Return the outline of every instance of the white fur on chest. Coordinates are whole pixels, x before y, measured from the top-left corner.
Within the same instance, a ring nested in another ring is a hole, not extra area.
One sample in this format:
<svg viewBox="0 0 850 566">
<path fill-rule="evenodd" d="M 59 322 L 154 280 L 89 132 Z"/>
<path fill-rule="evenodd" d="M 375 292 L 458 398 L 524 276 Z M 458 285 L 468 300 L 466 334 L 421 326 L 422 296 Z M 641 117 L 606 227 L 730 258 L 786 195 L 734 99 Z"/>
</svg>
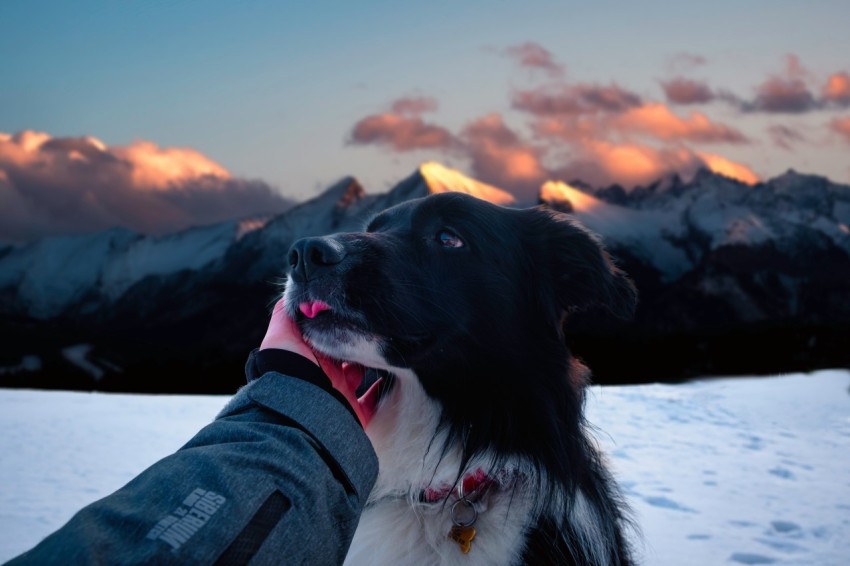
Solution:
<svg viewBox="0 0 850 566">
<path fill-rule="evenodd" d="M 396 372 L 397 379 L 393 389 L 385 399 L 367 431 L 378 455 L 380 467 L 378 479 L 370 497 L 370 504 L 362 515 L 345 563 L 349 565 L 415 564 L 420 565 L 488 565 L 516 563 L 523 549 L 530 507 L 529 501 L 522 496 L 521 490 L 500 490 L 497 485 L 475 504 L 480 513 L 475 525 L 476 533 L 470 553 L 463 555 L 458 544 L 447 537 L 452 525 L 450 508 L 454 498 L 448 502 L 424 503 L 418 501 L 418 495 L 423 488 L 454 484 L 458 472 L 459 452 L 451 451 L 442 457 L 442 438 L 435 435 L 439 417 L 439 405 L 426 395 L 415 375 L 405 370 Z M 468 471 L 478 468 L 475 462 L 471 462 Z"/>
</svg>

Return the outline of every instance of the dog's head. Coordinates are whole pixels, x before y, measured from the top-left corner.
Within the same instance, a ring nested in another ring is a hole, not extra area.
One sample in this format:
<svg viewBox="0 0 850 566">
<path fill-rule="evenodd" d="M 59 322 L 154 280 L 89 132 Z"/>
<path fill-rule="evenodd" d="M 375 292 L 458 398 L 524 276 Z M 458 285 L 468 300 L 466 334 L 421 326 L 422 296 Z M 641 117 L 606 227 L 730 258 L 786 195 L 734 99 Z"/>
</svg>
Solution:
<svg viewBox="0 0 850 566">
<path fill-rule="evenodd" d="M 566 216 L 542 207 L 522 210 L 505 208 L 460 193 L 445 193 L 403 203 L 374 216 L 364 231 L 298 240 L 288 253 L 291 270 L 285 294 L 285 306 L 313 347 L 331 357 L 389 371 L 400 376 L 386 413 L 380 406 L 370 433 L 381 447 L 396 443 L 402 450 L 387 449 L 388 469 L 405 470 L 399 459 L 422 465 L 425 483 L 437 472 L 425 464 L 427 458 L 439 465 L 447 458 L 458 482 L 472 464 L 494 478 L 507 468 L 519 472 L 526 487 L 523 498 L 539 513 L 555 517 L 553 524 L 566 525 L 577 487 L 586 499 L 600 517 L 616 515 L 603 487 L 605 473 L 585 433 L 582 409 L 585 369 L 570 356 L 563 334 L 570 312 L 597 310 L 626 318 L 632 315 L 637 298 L 633 284 L 610 260 L 597 238 Z M 417 494 L 422 485 L 414 472 L 409 487 L 403 474 L 391 474 L 390 486 Z M 588 535 L 571 531 L 563 536 L 572 540 Z"/>
<path fill-rule="evenodd" d="M 637 298 L 631 281 L 613 265 L 596 237 L 567 217 L 544 208 L 507 209 L 461 193 L 445 193 L 403 203 L 374 216 L 364 231 L 298 240 L 289 251 L 290 274 L 285 296 L 288 311 L 298 322 L 306 339 L 317 349 L 332 357 L 382 369 L 412 368 L 429 392 L 441 389 L 441 382 L 461 370 L 468 375 L 521 370 L 532 358 L 549 358 L 563 345 L 562 324 L 570 311 L 600 308 L 623 318 L 631 316 Z M 444 383 L 460 394 L 459 383 Z"/>
</svg>

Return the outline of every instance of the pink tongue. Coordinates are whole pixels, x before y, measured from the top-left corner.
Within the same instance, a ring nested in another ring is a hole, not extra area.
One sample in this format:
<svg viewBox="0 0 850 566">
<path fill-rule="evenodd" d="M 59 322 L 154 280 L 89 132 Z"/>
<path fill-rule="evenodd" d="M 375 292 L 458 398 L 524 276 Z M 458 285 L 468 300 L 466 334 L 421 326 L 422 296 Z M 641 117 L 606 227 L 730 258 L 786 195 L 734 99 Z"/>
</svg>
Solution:
<svg viewBox="0 0 850 566">
<path fill-rule="evenodd" d="M 299 304 L 299 310 L 307 317 L 311 319 L 315 317 L 318 313 L 326 310 L 330 310 L 330 306 L 326 303 L 322 301 L 311 301 Z"/>
</svg>

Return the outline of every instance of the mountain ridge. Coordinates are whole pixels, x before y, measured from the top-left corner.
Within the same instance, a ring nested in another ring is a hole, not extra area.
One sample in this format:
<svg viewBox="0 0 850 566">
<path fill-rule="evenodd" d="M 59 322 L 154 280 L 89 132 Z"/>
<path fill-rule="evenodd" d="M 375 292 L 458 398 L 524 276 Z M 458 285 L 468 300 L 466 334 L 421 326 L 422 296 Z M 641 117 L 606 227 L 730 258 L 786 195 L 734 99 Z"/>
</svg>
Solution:
<svg viewBox="0 0 850 566">
<path fill-rule="evenodd" d="M 118 229 L 81 236 L 58 237 L 0 250 L 0 339 L 8 346 L 0 356 L 0 385 L 46 384 L 59 387 L 148 388 L 142 374 L 164 368 L 198 368 L 216 375 L 214 387 L 196 379 L 164 388 L 191 391 L 222 390 L 233 385 L 225 371 L 237 372 L 243 355 L 257 342 L 285 271 L 288 246 L 297 238 L 360 228 L 372 215 L 394 204 L 453 189 L 511 206 L 519 205 L 509 193 L 434 162 L 426 162 L 385 193 L 369 194 L 354 177 L 344 177 L 315 197 L 273 217 L 220 223 L 155 237 Z M 790 362 L 818 366 L 850 363 L 835 341 L 850 328 L 850 303 L 847 299 L 850 270 L 850 187 L 791 171 L 752 187 L 707 171 L 686 182 L 680 180 L 622 192 L 551 181 L 541 185 L 538 203 L 571 214 L 602 237 L 617 262 L 634 277 L 642 300 L 635 322 L 606 329 L 609 322 L 595 322 L 596 313 L 575 315 L 570 336 L 604 379 L 622 379 L 627 369 L 605 360 L 605 346 L 613 344 L 648 364 L 650 352 L 657 357 L 666 343 L 688 342 L 669 373 L 675 377 L 714 371 L 734 371 L 734 345 L 725 336 L 746 336 L 768 355 L 771 345 L 750 335 L 755 332 L 787 345 Z M 107 377 L 93 382 L 89 370 L 62 357 L 61 351 L 76 348 Z M 762 372 L 781 363 L 764 361 Z"/>
</svg>

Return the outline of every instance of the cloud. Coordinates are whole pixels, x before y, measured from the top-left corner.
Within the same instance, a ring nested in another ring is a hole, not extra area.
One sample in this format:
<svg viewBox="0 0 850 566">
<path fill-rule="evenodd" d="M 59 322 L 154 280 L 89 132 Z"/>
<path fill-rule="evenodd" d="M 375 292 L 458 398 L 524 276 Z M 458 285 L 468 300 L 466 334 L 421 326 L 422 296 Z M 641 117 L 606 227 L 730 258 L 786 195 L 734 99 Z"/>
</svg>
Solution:
<svg viewBox="0 0 850 566">
<path fill-rule="evenodd" d="M 813 75 L 802 65 L 796 55 L 790 54 L 786 57 L 785 69 L 783 73 L 771 76 L 757 86 L 755 98 L 751 101 L 740 100 L 733 96 L 726 96 L 727 101 L 738 104 L 741 110 L 749 112 L 788 113 L 798 114 L 821 108 L 821 103 L 806 84 L 813 79 Z"/>
<path fill-rule="evenodd" d="M 410 117 L 392 113 L 384 113 L 365 117 L 354 125 L 350 138 L 350 143 L 362 145 L 370 144 L 383 145 L 397 151 L 407 151 L 425 149 L 449 149 L 457 144 L 456 138 L 445 128 L 435 125 L 426 123 L 417 116 Z"/>
<path fill-rule="evenodd" d="M 463 137 L 466 144 L 465 148 L 471 161 L 473 175 L 484 181 L 512 191 L 522 200 L 528 200 L 535 197 L 541 183 L 547 180 L 548 173 L 541 164 L 542 151 L 524 141 L 504 123 L 501 115 L 494 113 L 471 121 L 464 129 Z"/>
<path fill-rule="evenodd" d="M 798 143 L 805 142 L 807 138 L 797 131 L 782 125 L 773 125 L 768 128 L 768 132 L 775 145 L 780 148 L 789 151 L 793 149 L 794 144 Z"/>
<path fill-rule="evenodd" d="M 648 184 L 675 173 L 687 178 L 703 167 L 749 183 L 757 182 L 758 176 L 746 166 L 716 154 L 699 151 L 688 145 L 716 143 L 744 144 L 752 141 L 738 129 L 710 119 L 706 114 L 694 111 L 682 117 L 663 103 L 643 100 L 641 95 L 613 83 L 566 82 L 560 79 L 540 86 L 516 90 L 511 93 L 511 107 L 523 122 L 519 128 L 509 125 L 501 113 L 492 113 L 473 119 L 455 133 L 437 124 L 423 122 L 421 114 L 436 108 L 436 100 L 414 101 L 399 99 L 390 112 L 368 116 L 355 124 L 350 139 L 353 143 L 379 145 L 397 153 L 425 149 L 468 160 L 471 174 L 481 180 L 511 191 L 521 203 L 534 199 L 542 182 L 550 179 L 581 180 L 595 186 L 604 186 L 616 183 L 628 188 Z M 685 103 L 696 103 L 715 99 L 733 100 L 723 91 L 713 91 L 703 83 L 679 77 L 662 83 L 670 99 Z M 527 65 L 547 66 L 552 56 L 534 43 L 510 48 L 512 55 L 525 60 Z M 803 76 L 803 67 L 789 65 L 788 75 Z M 702 64 L 696 57 L 692 61 L 693 65 Z"/>
<path fill-rule="evenodd" d="M 505 55 L 513 59 L 521 66 L 528 69 L 545 71 L 549 75 L 553 77 L 561 77 L 564 73 L 564 68 L 561 64 L 556 62 L 551 52 L 538 44 L 533 42 L 526 42 L 519 45 L 506 48 L 503 52 Z"/>
<path fill-rule="evenodd" d="M 684 105 L 708 103 L 715 99 L 715 93 L 703 82 L 680 77 L 665 81 L 660 81 L 667 99 L 671 103 Z"/>
<path fill-rule="evenodd" d="M 723 101 L 745 112 L 785 113 L 798 114 L 829 107 L 850 107 L 850 72 L 837 72 L 829 76 L 818 97 L 812 86 L 818 84 L 818 77 L 804 66 L 796 55 L 790 54 L 786 56 L 784 68 L 781 72 L 769 76 L 756 86 L 754 98 L 747 99 L 724 90 L 713 90 L 704 82 L 679 76 L 675 78 L 660 81 L 668 102 L 675 104 L 703 104 L 718 100 Z"/>
<path fill-rule="evenodd" d="M 667 141 L 684 140 L 706 143 L 724 142 L 729 143 L 747 143 L 748 139 L 737 129 L 718 123 L 714 123 L 703 114 L 698 112 L 692 112 L 688 118 L 681 118 L 663 104 L 657 103 L 650 103 L 642 106 L 630 109 L 615 117 L 613 122 L 614 126 L 622 131 L 640 133 Z"/>
<path fill-rule="evenodd" d="M 274 192 L 265 183 L 233 178 L 225 169 L 202 154 L 190 148 L 162 148 L 148 141 L 137 141 L 125 146 L 108 146 L 94 137 L 75 137 L 57 138 L 43 132 L 23 131 L 13 135 L 0 133 L 0 241 L 22 243 L 52 235 L 86 233 L 113 227 L 124 227 L 144 233 L 159 234 L 233 218 L 280 212 L 291 206 L 291 202 Z"/>
<path fill-rule="evenodd" d="M 844 72 L 841 72 L 830 75 L 823 90 L 822 97 L 825 102 L 834 104 L 843 107 L 850 106 L 850 73 Z"/>
<path fill-rule="evenodd" d="M 846 142 L 850 143 L 850 116 L 844 116 L 846 117 L 835 118 L 829 123 L 831 130 L 837 133 L 844 138 Z"/>
<path fill-rule="evenodd" d="M 531 127 L 535 135 L 540 138 L 556 138 L 569 142 L 592 138 L 627 141 L 637 137 L 649 138 L 669 142 L 726 143 L 749 143 L 750 141 L 742 132 L 730 126 L 712 121 L 705 115 L 699 112 L 692 112 L 685 118 L 679 116 L 662 103 L 651 102 L 634 107 L 619 112 L 588 115 L 574 115 L 544 116 L 533 121 Z"/>
<path fill-rule="evenodd" d="M 569 180 L 578 179 L 596 186 L 619 184 L 628 188 L 640 185 L 647 185 L 673 173 L 688 177 L 692 176 L 698 169 L 706 167 L 715 172 L 749 183 L 757 182 L 758 178 L 748 167 L 717 155 L 697 152 L 682 146 L 659 148 L 643 144 L 629 143 L 614 143 L 603 140 L 588 140 L 574 148 L 576 153 L 572 160 L 556 172 L 557 178 Z"/>
<path fill-rule="evenodd" d="M 803 113 L 814 109 L 818 107 L 815 97 L 802 80 L 782 77 L 771 77 L 757 87 L 757 93 L 755 98 L 751 103 L 747 103 L 741 108 L 747 111 L 759 111 L 775 113 Z"/>
<path fill-rule="evenodd" d="M 548 116 L 605 112 L 620 112 L 638 106 L 642 103 L 640 96 L 615 84 L 607 85 L 600 85 L 579 83 L 571 85 L 548 86 L 536 89 L 522 90 L 515 92 L 512 99 L 513 108 L 538 116 Z"/>
<path fill-rule="evenodd" d="M 679 52 L 672 56 L 668 61 L 668 68 L 674 73 L 679 73 L 689 71 L 700 66 L 707 64 L 707 59 L 700 55 L 684 52 Z"/>
<path fill-rule="evenodd" d="M 417 116 L 427 112 L 432 112 L 436 110 L 438 106 L 437 100 L 433 97 L 421 96 L 415 96 L 411 97 L 403 97 L 396 100 L 392 103 L 391 109 L 392 113 L 402 115 L 410 115 Z"/>
</svg>

